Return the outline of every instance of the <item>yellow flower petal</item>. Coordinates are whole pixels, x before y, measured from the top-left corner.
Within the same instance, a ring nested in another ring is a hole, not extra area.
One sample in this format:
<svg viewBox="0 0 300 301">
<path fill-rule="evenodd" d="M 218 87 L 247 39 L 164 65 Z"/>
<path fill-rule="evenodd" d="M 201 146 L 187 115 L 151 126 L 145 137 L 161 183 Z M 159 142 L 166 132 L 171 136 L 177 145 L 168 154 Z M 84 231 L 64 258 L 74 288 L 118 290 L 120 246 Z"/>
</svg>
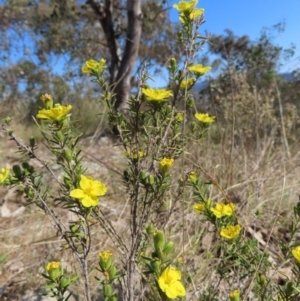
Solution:
<svg viewBox="0 0 300 301">
<path fill-rule="evenodd" d="M 88 66 L 83 66 L 81 69 L 82 72 L 85 73 L 90 73 L 91 72 L 90 68 L 86 67 Z"/>
<path fill-rule="evenodd" d="M 297 261 L 300 262 L 300 246 L 298 246 L 292 250 L 292 254 Z"/>
<path fill-rule="evenodd" d="M 98 197 L 93 197 L 86 195 L 85 194 L 84 198 L 83 198 L 80 200 L 83 206 L 88 208 L 91 207 L 97 206 L 99 204 L 99 200 Z"/>
<path fill-rule="evenodd" d="M 85 194 L 83 190 L 81 189 L 74 189 L 70 191 L 70 196 L 74 198 L 81 199 L 85 197 Z"/>
</svg>

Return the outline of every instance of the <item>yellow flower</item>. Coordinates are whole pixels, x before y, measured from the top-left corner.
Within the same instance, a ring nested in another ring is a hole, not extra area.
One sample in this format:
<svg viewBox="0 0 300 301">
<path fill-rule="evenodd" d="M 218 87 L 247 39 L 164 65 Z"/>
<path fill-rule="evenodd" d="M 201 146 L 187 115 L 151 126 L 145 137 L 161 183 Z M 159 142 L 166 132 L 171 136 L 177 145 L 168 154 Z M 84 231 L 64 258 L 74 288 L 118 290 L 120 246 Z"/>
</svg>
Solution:
<svg viewBox="0 0 300 301">
<path fill-rule="evenodd" d="M 160 160 L 159 165 L 161 172 L 167 172 L 172 166 L 174 162 L 174 159 L 170 158 L 162 158 L 164 159 Z"/>
<path fill-rule="evenodd" d="M 59 269 L 60 265 L 60 262 L 54 261 L 50 262 L 49 261 L 46 267 L 46 270 L 49 272 L 51 270 Z"/>
<path fill-rule="evenodd" d="M 146 97 L 148 101 L 152 101 L 157 102 L 164 101 L 166 100 L 173 95 L 171 90 L 163 89 L 162 89 L 143 88 L 142 87 L 142 92 Z"/>
<path fill-rule="evenodd" d="M 180 1 L 179 4 L 175 4 L 174 3 L 173 8 L 177 9 L 180 13 L 187 11 L 192 10 L 198 2 L 198 0 L 192 0 L 188 2 L 184 1 Z"/>
<path fill-rule="evenodd" d="M 198 65 L 193 65 L 188 67 L 188 69 L 191 73 L 192 72 L 198 76 L 205 74 L 212 69 L 211 68 L 210 66 L 203 66 L 200 64 L 196 64 Z"/>
<path fill-rule="evenodd" d="M 101 259 L 105 260 L 105 261 L 109 259 L 110 257 L 111 259 L 112 253 L 112 252 L 108 250 L 103 251 L 99 252 L 99 254 L 98 254 L 100 258 Z"/>
<path fill-rule="evenodd" d="M 98 205 L 99 201 L 98 197 L 101 196 L 105 195 L 107 191 L 107 188 L 105 184 L 97 180 L 94 180 L 92 177 L 88 176 L 81 175 L 80 184 L 80 188 L 74 189 L 70 192 L 70 196 L 74 198 L 79 199 L 83 206 L 86 207 L 93 207 Z"/>
<path fill-rule="evenodd" d="M 187 78 L 189 79 L 183 80 L 181 81 L 180 85 L 180 89 L 184 90 L 186 89 L 188 90 L 195 84 L 196 80 L 197 79 L 191 78 Z"/>
<path fill-rule="evenodd" d="M 194 20 L 198 18 L 204 13 L 204 9 L 194 8 L 196 9 L 194 9 L 190 12 L 188 16 L 190 20 Z M 186 17 L 185 19 L 186 13 L 181 13 L 181 14 L 179 18 L 182 23 L 185 23 Z"/>
<path fill-rule="evenodd" d="M 63 274 L 63 271 L 61 267 L 60 262 L 56 261 L 51 261 L 53 262 L 48 262 L 47 266 L 46 267 L 46 271 L 48 272 L 48 276 L 52 279 L 55 279 L 59 277 Z"/>
<path fill-rule="evenodd" d="M 196 8 L 192 10 L 190 14 L 190 19 L 195 20 L 197 18 L 199 18 L 203 13 L 204 15 L 204 9 L 202 8 L 198 9 L 200 8 Z"/>
<path fill-rule="evenodd" d="M 8 178 L 9 174 L 9 168 L 7 167 L 3 168 L 2 167 L 0 174 L 0 184 L 3 184 L 6 179 Z"/>
<path fill-rule="evenodd" d="M 100 73 L 103 72 L 106 66 L 105 67 L 106 60 L 102 58 L 99 62 L 96 61 L 91 59 L 91 60 L 86 61 L 86 65 L 81 68 L 82 72 L 85 73 L 91 73 L 92 71 L 96 71 Z"/>
<path fill-rule="evenodd" d="M 297 261 L 298 262 L 300 263 L 300 246 L 298 246 L 292 250 L 292 254 Z"/>
<path fill-rule="evenodd" d="M 191 171 L 189 174 L 188 178 L 192 181 L 195 181 L 197 178 L 197 173 L 195 171 Z"/>
<path fill-rule="evenodd" d="M 176 119 L 179 121 L 183 121 L 184 119 L 184 113 L 180 112 L 177 112 L 176 115 Z"/>
<path fill-rule="evenodd" d="M 43 109 L 38 111 L 37 118 L 50 121 L 60 121 L 66 117 L 72 108 L 72 106 L 71 105 L 65 106 L 60 105 L 56 105 L 56 106 L 50 109 Z"/>
<path fill-rule="evenodd" d="M 209 116 L 207 112 L 206 114 L 204 113 L 196 113 L 195 115 L 196 119 L 203 123 L 213 123 L 215 119 L 215 116 Z"/>
<path fill-rule="evenodd" d="M 211 208 L 211 210 L 216 217 L 219 218 L 223 217 L 224 216 L 231 216 L 236 210 L 236 208 L 234 204 L 232 203 L 226 204 L 222 203 L 218 203 L 214 208 Z"/>
<path fill-rule="evenodd" d="M 235 290 L 229 294 L 230 301 L 239 301 L 240 299 L 240 294 L 239 290 Z"/>
<path fill-rule="evenodd" d="M 168 298 L 173 299 L 177 298 L 179 296 L 184 296 L 187 294 L 183 285 L 180 281 L 181 277 L 181 272 L 179 271 L 174 267 L 168 267 L 163 271 L 158 280 L 158 283 L 161 290 L 166 294 Z"/>
<path fill-rule="evenodd" d="M 134 152 L 128 151 L 124 151 L 124 153 L 126 157 L 135 159 L 142 158 L 146 156 L 146 152 L 142 151 L 137 151 L 139 152 L 133 151 Z"/>
<path fill-rule="evenodd" d="M 233 239 L 235 238 L 239 235 L 241 230 L 241 226 L 238 224 L 235 226 L 231 226 L 231 225 L 226 228 L 222 228 L 220 232 L 220 234 L 223 238 L 228 239 Z"/>
<path fill-rule="evenodd" d="M 201 204 L 195 204 L 193 205 L 193 209 L 197 214 L 201 214 L 205 209 L 205 204 L 203 203 L 199 203 Z"/>
</svg>

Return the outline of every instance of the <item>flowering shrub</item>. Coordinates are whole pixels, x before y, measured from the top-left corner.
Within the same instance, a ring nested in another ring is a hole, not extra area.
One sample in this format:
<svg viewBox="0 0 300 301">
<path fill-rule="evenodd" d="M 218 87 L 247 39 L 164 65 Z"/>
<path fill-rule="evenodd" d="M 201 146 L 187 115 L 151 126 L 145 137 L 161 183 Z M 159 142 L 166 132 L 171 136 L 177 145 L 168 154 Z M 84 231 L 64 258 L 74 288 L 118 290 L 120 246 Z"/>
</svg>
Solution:
<svg viewBox="0 0 300 301">
<path fill-rule="evenodd" d="M 43 275 L 47 283 L 48 295 L 62 301 L 68 300 L 71 293 L 67 290 L 81 277 L 84 288 L 84 298 L 88 301 L 96 298 L 92 293 L 90 281 L 92 271 L 96 273 L 94 277 L 101 290 L 104 300 L 113 301 L 120 299 L 125 301 L 142 300 L 167 300 L 181 298 L 215 301 L 220 294 L 221 283 L 230 300 L 246 300 L 250 290 L 258 300 L 291 300 L 299 297 L 300 249 L 294 240 L 300 227 L 300 204 L 295 207 L 292 228 L 292 238 L 289 244 L 282 243 L 282 252 L 286 259 L 295 258 L 294 279 L 284 287 L 277 287 L 267 280 L 270 265 L 267 251 L 261 249 L 256 240 L 247 237 L 243 221 L 239 221 L 239 211 L 215 179 L 189 157 L 189 147 L 205 138 L 206 133 L 215 121 L 215 117 L 205 113 L 196 112 L 191 89 L 198 79 L 209 71 L 212 67 L 194 63 L 194 58 L 206 39 L 198 34 L 199 27 L 203 21 L 203 9 L 196 8 L 197 0 L 181 1 L 173 7 L 178 10 L 182 27 L 178 34 L 178 39 L 186 51 L 184 61 L 169 60 L 170 88 L 162 89 L 151 88 L 146 84 L 148 77 L 146 70 L 142 71 L 137 94 L 128 98 L 128 113 L 115 112 L 113 88 L 108 86 L 106 75 L 106 59 L 98 62 L 90 58 L 81 69 L 101 88 L 101 102 L 106 104 L 110 126 L 118 129 L 120 142 L 127 162 L 122 175 L 128 206 L 123 208 L 128 211 L 130 216 L 125 234 L 118 233 L 114 224 L 102 211 L 102 201 L 110 191 L 106 184 L 91 176 L 83 166 L 78 143 L 80 137 L 75 135 L 71 119 L 71 105 L 62 105 L 48 94 L 41 96 L 43 107 L 37 113 L 36 117 L 41 120 L 40 128 L 46 146 L 63 172 L 62 178 L 58 178 L 45 162 L 35 152 L 37 146 L 34 137 L 30 138 L 28 146 L 23 143 L 13 134 L 10 117 L 4 120 L 3 129 L 16 144 L 23 155 L 39 161 L 59 186 L 55 190 L 47 186 L 42 174 L 26 161 L 13 167 L 11 171 L 8 167 L 0 169 L 0 185 L 21 187 L 29 203 L 35 203 L 51 220 L 64 241 L 63 248 L 68 248 L 77 260 L 79 267 L 78 275 L 68 276 L 61 261 L 54 260 L 47 263 Z M 184 225 L 177 222 L 171 230 L 167 225 L 171 215 L 176 221 L 179 208 L 192 214 L 196 213 L 202 228 L 215 238 L 217 248 L 208 254 L 217 264 L 209 271 L 216 284 L 210 283 L 194 289 L 192 271 L 187 263 L 193 251 L 189 249 L 190 241 L 186 241 Z M 98 258 L 90 256 L 95 233 L 91 231 L 98 226 L 113 243 L 116 249 L 98 251 Z M 209 197 L 208 189 L 212 184 L 222 195 L 221 203 Z M 67 223 L 58 216 L 58 209 L 72 213 L 72 219 Z M 173 172 L 176 166 L 182 166 L 179 178 Z M 181 245 L 176 235 L 182 228 L 183 237 Z M 241 280 L 238 287 L 233 287 L 237 279 Z M 168 218 L 163 212 L 168 211 Z"/>
</svg>

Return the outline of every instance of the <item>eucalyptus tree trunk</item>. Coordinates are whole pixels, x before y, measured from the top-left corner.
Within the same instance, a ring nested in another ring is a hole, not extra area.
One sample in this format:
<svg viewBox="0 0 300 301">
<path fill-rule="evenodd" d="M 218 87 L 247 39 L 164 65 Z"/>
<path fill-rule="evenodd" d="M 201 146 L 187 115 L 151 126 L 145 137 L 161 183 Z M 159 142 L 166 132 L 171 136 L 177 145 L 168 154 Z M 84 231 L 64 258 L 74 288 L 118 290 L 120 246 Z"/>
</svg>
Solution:
<svg viewBox="0 0 300 301">
<path fill-rule="evenodd" d="M 123 110 L 126 106 L 131 88 L 131 78 L 133 70 L 138 54 L 141 36 L 142 27 L 142 23 L 141 0 L 127 0 L 127 30 L 125 46 L 123 52 L 121 51 L 117 35 L 114 30 L 113 11 L 113 3 L 109 0 L 105 0 L 104 4 L 100 4 L 92 0 L 87 0 L 87 4 L 91 6 L 95 13 L 102 27 L 111 56 L 111 60 L 109 69 L 110 75 L 110 82 L 113 91 L 116 95 L 116 101 L 115 106 L 116 110 Z"/>
</svg>

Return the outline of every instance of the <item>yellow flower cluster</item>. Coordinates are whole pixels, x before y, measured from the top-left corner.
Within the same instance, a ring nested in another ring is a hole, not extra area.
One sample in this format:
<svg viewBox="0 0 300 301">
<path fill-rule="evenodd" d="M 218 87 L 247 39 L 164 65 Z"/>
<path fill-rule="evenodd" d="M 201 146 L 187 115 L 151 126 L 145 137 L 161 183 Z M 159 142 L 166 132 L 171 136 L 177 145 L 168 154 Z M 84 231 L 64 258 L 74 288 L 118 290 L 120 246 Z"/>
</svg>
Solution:
<svg viewBox="0 0 300 301">
<path fill-rule="evenodd" d="M 184 119 L 184 113 L 180 112 L 177 112 L 176 115 L 176 119 L 179 121 L 183 121 Z"/>
<path fill-rule="evenodd" d="M 173 95 L 171 90 L 163 89 L 162 89 L 143 88 L 142 87 L 142 92 L 148 101 L 153 102 L 160 102 L 165 101 Z"/>
<path fill-rule="evenodd" d="M 181 81 L 180 85 L 180 89 L 184 90 L 186 89 L 188 90 L 192 88 L 196 81 L 196 79 L 192 78 L 187 78 L 189 79 L 183 80 Z"/>
<path fill-rule="evenodd" d="M 199 121 L 203 123 L 208 123 L 206 124 L 213 123 L 215 119 L 215 116 L 209 116 L 209 114 L 207 113 L 196 113 L 195 116 L 195 118 Z"/>
<path fill-rule="evenodd" d="M 9 174 L 9 168 L 7 167 L 3 168 L 2 167 L 0 174 L 0 184 L 3 184 L 6 179 L 8 178 Z"/>
<path fill-rule="evenodd" d="M 102 59 L 98 62 L 94 60 L 91 59 L 91 60 L 86 61 L 85 66 L 84 65 L 81 69 L 83 73 L 87 73 L 89 74 L 93 71 L 95 71 L 99 73 L 102 73 L 105 69 L 106 65 L 105 67 L 106 60 L 104 59 Z"/>
<path fill-rule="evenodd" d="M 48 262 L 47 267 L 46 265 L 46 269 L 49 273 L 49 271 L 59 269 L 60 265 L 60 262 L 56 261 L 51 261 L 53 262 Z"/>
<path fill-rule="evenodd" d="M 211 208 L 211 210 L 216 217 L 218 218 L 222 218 L 224 216 L 231 216 L 236 210 L 236 208 L 234 204 L 232 203 L 226 204 L 222 203 L 218 203 L 214 208 Z"/>
<path fill-rule="evenodd" d="M 110 258 L 111 258 L 112 254 L 112 252 L 108 250 L 104 250 L 104 251 L 99 252 L 99 254 L 98 254 L 101 260 L 102 259 L 106 261 Z"/>
<path fill-rule="evenodd" d="M 56 105 L 56 106 L 50 109 L 43 109 L 38 111 L 37 118 L 42 119 L 46 121 L 55 121 L 57 122 L 62 120 L 68 115 L 72 108 L 72 106 L 71 105 L 65 106 L 60 105 Z"/>
<path fill-rule="evenodd" d="M 158 283 L 161 290 L 165 293 L 168 298 L 173 299 L 177 298 L 178 297 L 182 297 L 186 295 L 186 292 L 184 287 L 182 283 L 180 282 L 181 278 L 181 272 L 174 267 L 173 268 L 172 266 L 165 269 L 160 276 L 158 280 Z"/>
<path fill-rule="evenodd" d="M 83 206 L 88 208 L 91 207 L 97 206 L 99 202 L 99 196 L 104 196 L 107 192 L 107 188 L 105 184 L 97 180 L 94 180 L 92 177 L 88 176 L 81 175 L 80 184 L 80 188 L 77 188 L 70 191 L 70 196 L 77 199 L 81 202 Z"/>
<path fill-rule="evenodd" d="M 160 160 L 159 165 L 161 171 L 163 172 L 167 172 L 172 166 L 174 162 L 174 159 L 170 158 L 162 158 L 164 159 Z"/>
<path fill-rule="evenodd" d="M 136 159 L 145 157 L 146 156 L 146 152 L 142 151 L 137 151 L 139 152 L 134 151 L 130 152 L 132 151 L 124 151 L 125 156 L 128 158 Z"/>
<path fill-rule="evenodd" d="M 185 18 L 187 18 L 190 20 L 194 20 L 198 18 L 204 14 L 204 9 L 202 8 L 200 9 L 195 7 L 198 2 L 197 0 L 192 0 L 188 2 L 184 1 L 180 1 L 179 4 L 174 4 L 173 7 L 178 10 L 179 14 L 180 12 L 180 16 L 179 18 L 182 23 L 185 23 Z"/>
<path fill-rule="evenodd" d="M 232 291 L 229 295 L 230 301 L 239 301 L 240 299 L 240 294 L 239 290 L 236 290 Z"/>
<path fill-rule="evenodd" d="M 191 171 L 189 174 L 189 177 L 188 175 L 189 180 L 194 181 L 197 179 L 197 173 L 195 171 Z"/>
</svg>

